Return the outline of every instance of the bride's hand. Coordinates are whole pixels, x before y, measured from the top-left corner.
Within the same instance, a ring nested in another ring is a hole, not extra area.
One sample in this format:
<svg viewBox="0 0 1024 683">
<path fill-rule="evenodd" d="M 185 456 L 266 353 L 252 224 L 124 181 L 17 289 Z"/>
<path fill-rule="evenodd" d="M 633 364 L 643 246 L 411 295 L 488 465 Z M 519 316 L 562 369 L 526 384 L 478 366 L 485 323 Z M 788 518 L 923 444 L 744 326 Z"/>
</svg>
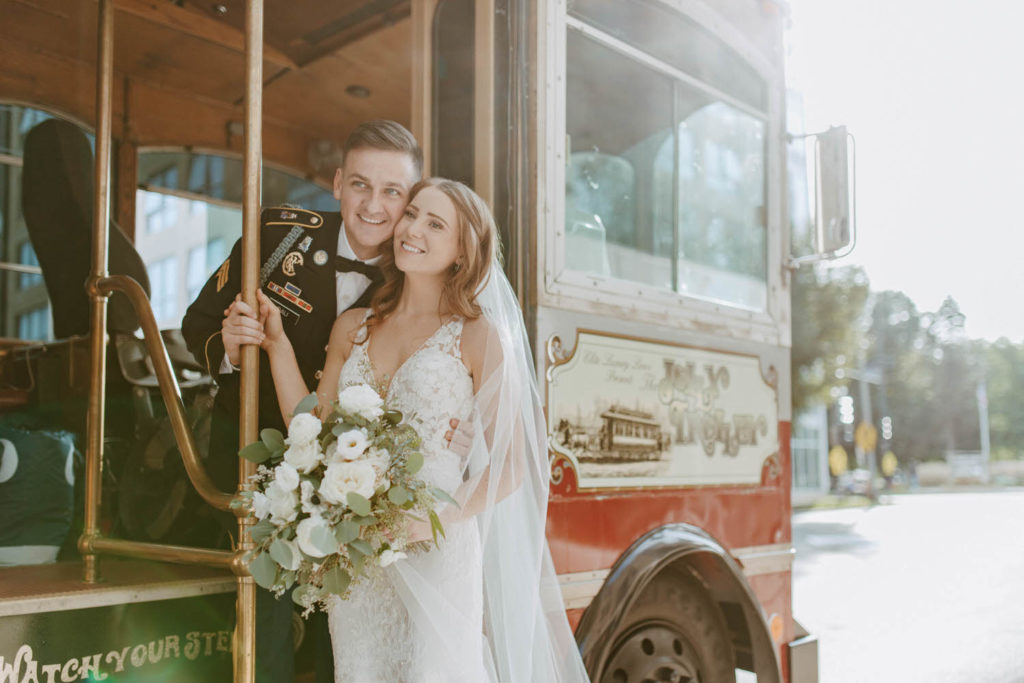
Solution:
<svg viewBox="0 0 1024 683">
<path fill-rule="evenodd" d="M 283 342 L 288 341 L 283 329 L 280 312 L 277 306 L 265 295 L 261 289 L 257 289 L 256 294 L 259 307 L 259 319 L 263 329 L 264 338 L 260 345 L 266 352 L 270 353 Z"/>
<path fill-rule="evenodd" d="M 430 523 L 417 520 L 410 520 L 407 529 L 406 545 L 411 545 L 415 543 L 434 540 L 433 539 Z"/>
</svg>

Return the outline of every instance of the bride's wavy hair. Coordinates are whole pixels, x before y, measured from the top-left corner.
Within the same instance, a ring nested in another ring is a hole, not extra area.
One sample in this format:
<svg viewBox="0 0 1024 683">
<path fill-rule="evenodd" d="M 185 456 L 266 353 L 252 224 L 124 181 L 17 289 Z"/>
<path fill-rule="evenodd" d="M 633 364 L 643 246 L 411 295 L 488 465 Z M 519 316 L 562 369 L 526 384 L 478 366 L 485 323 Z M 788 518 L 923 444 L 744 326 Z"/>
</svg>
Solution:
<svg viewBox="0 0 1024 683">
<path fill-rule="evenodd" d="M 419 180 L 410 191 L 410 203 L 422 189 L 432 187 L 442 191 L 452 202 L 455 208 L 461 256 L 449 268 L 440 303 L 441 309 L 469 320 L 478 318 L 482 312 L 475 299 L 488 280 L 491 267 L 499 258 L 496 224 L 489 207 L 472 189 L 458 181 L 435 177 Z M 405 275 L 395 264 L 393 238 L 382 246 L 380 266 L 384 281 L 373 297 L 371 305 L 373 313 L 366 326 L 370 329 L 395 310 L 404 288 Z"/>
</svg>

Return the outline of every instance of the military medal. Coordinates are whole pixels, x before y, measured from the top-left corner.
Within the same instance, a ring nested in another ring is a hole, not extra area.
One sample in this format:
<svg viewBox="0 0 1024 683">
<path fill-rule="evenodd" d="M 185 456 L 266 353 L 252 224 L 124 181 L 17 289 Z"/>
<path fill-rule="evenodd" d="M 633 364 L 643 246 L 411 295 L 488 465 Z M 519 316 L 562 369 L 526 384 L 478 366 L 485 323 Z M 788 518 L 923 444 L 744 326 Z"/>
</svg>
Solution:
<svg viewBox="0 0 1024 683">
<path fill-rule="evenodd" d="M 307 253 L 312 243 L 312 236 L 307 236 L 302 239 L 297 248 L 304 253 Z"/>
<path fill-rule="evenodd" d="M 318 250 L 314 255 L 313 259 L 315 264 L 319 266 L 325 265 L 328 260 L 328 256 L 326 250 Z"/>
<path fill-rule="evenodd" d="M 295 275 L 295 271 L 294 269 L 296 265 L 304 265 L 304 260 L 302 254 L 296 250 L 287 254 L 283 260 L 282 265 L 282 270 L 287 276 L 291 277 Z"/>
</svg>

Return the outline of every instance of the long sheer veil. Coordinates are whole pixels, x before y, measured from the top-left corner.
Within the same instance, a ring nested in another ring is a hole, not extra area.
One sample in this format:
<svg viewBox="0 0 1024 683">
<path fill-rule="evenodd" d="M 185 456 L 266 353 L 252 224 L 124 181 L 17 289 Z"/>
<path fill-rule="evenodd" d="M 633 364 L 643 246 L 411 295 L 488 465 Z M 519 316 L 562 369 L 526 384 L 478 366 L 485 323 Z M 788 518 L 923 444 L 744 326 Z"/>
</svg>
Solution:
<svg viewBox="0 0 1024 683">
<path fill-rule="evenodd" d="M 426 639 L 429 656 L 438 658 L 435 669 L 451 672 L 450 680 L 471 681 L 488 680 L 501 683 L 552 682 L 576 683 L 589 680 L 567 620 L 545 535 L 549 482 L 549 466 L 545 424 L 530 348 L 518 302 L 499 264 L 493 263 L 489 279 L 477 298 L 489 327 L 484 368 L 467 428 L 472 434 L 472 444 L 464 462 L 463 484 L 453 493 L 460 506 L 449 505 L 440 513 L 444 524 L 476 523 L 480 533 L 483 563 L 483 624 L 471 622 L 409 562 L 393 564 L 396 588 L 421 636 Z M 465 658 L 466 645 L 483 639 L 483 663 Z"/>
</svg>

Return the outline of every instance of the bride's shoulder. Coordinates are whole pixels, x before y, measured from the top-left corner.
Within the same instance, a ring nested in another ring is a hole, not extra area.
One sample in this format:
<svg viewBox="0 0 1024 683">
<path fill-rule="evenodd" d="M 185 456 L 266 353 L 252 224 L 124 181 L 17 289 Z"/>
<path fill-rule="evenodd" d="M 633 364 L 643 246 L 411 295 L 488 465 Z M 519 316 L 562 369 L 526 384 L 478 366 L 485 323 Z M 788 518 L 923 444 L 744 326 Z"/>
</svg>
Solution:
<svg viewBox="0 0 1024 683">
<path fill-rule="evenodd" d="M 495 354 L 500 354 L 501 348 L 496 329 L 491 323 L 482 316 L 464 322 L 461 338 L 461 353 L 465 363 L 471 372 L 482 369 L 486 365 L 492 363 L 499 358 Z"/>
</svg>

